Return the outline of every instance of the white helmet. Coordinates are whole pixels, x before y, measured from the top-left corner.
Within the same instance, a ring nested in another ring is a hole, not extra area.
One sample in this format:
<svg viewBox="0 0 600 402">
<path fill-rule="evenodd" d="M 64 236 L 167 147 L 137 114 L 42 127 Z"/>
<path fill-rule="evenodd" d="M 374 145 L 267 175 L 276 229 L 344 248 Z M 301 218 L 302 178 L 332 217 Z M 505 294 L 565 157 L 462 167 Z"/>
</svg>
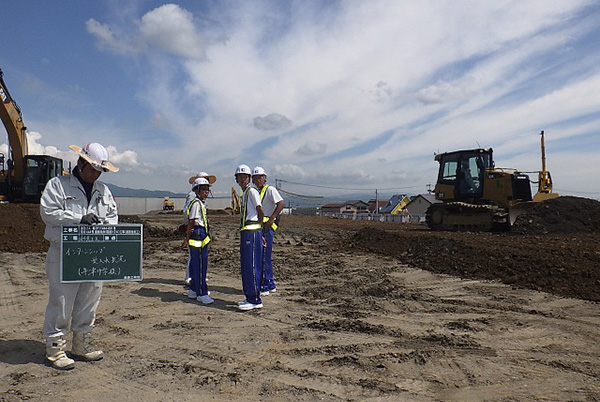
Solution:
<svg viewBox="0 0 600 402">
<path fill-rule="evenodd" d="M 258 166 L 257 166 L 253 169 L 252 176 L 257 176 L 262 175 L 267 176 L 266 172 L 262 167 Z"/>
<path fill-rule="evenodd" d="M 108 161 L 108 153 L 105 147 L 98 143 L 88 143 L 85 147 L 81 148 L 75 145 L 71 145 L 69 148 L 75 151 L 97 171 L 108 171 L 117 172 L 119 169 Z"/>
<path fill-rule="evenodd" d="M 236 169 L 235 174 L 234 176 L 238 174 L 246 174 L 251 175 L 251 171 L 248 165 L 242 164 L 243 165 L 239 165 Z"/>
<path fill-rule="evenodd" d="M 205 178 L 202 177 L 195 179 L 192 185 L 192 189 L 196 189 L 194 188 L 204 185 L 211 187 L 211 183 Z"/>
</svg>

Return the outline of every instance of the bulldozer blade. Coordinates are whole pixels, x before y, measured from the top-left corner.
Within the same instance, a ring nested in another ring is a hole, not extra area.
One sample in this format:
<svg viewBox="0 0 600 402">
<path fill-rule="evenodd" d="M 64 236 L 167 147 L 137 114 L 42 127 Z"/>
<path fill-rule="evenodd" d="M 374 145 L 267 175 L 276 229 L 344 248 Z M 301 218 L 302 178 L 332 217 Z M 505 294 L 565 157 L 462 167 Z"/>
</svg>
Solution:
<svg viewBox="0 0 600 402">
<path fill-rule="evenodd" d="M 523 214 L 532 209 L 532 208 L 538 203 L 533 201 L 530 201 L 526 202 L 521 202 L 510 207 L 509 209 L 509 213 L 510 225 L 512 226 L 515 222 L 518 216 Z"/>
<path fill-rule="evenodd" d="M 533 198 L 533 202 L 541 202 L 550 199 L 558 198 L 560 194 L 556 193 L 541 193 L 539 192 L 535 194 Z"/>
</svg>

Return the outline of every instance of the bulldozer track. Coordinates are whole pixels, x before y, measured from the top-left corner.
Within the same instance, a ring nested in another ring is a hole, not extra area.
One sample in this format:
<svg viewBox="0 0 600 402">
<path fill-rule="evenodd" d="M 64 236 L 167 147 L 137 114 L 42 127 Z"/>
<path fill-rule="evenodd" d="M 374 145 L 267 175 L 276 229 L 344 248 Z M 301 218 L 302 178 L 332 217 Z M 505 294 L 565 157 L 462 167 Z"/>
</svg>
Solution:
<svg viewBox="0 0 600 402">
<path fill-rule="evenodd" d="M 457 231 L 505 231 L 510 230 L 509 212 L 506 209 L 492 205 L 484 204 L 471 204 L 463 202 L 451 202 L 442 204 L 432 204 L 428 209 L 426 215 L 426 222 L 429 228 L 434 230 Z"/>
</svg>

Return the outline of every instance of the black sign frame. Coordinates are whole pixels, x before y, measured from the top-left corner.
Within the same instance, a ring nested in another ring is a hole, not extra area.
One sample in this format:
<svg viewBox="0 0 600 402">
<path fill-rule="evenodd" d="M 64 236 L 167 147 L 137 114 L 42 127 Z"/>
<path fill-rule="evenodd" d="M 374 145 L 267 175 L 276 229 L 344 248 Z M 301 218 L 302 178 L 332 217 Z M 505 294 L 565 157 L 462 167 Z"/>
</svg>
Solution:
<svg viewBox="0 0 600 402">
<path fill-rule="evenodd" d="M 142 273 L 143 257 L 143 224 L 117 224 L 115 225 L 61 225 L 61 233 L 60 262 L 62 283 L 69 283 L 103 281 L 140 281 L 144 278 Z"/>
</svg>

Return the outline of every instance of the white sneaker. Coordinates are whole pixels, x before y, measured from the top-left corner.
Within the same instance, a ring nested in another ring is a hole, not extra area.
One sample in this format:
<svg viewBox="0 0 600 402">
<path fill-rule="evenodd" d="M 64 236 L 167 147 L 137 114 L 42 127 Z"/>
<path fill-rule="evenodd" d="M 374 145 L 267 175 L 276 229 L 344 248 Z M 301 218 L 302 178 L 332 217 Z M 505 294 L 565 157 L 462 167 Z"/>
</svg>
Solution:
<svg viewBox="0 0 600 402">
<path fill-rule="evenodd" d="M 267 290 L 265 291 L 261 291 L 260 294 L 261 296 L 265 296 L 269 295 L 270 292 Z"/>
<path fill-rule="evenodd" d="M 214 302 L 214 298 L 213 300 L 209 295 L 202 295 L 204 296 L 199 296 L 197 297 L 197 301 L 201 302 L 204 304 L 210 304 Z"/>
<path fill-rule="evenodd" d="M 191 299 L 194 299 L 198 297 L 196 292 L 190 289 L 188 292 L 188 293 L 187 297 Z"/>
<path fill-rule="evenodd" d="M 238 309 L 245 311 L 255 309 L 259 309 L 263 307 L 263 305 L 262 303 L 254 304 L 247 301 L 243 301 L 243 302 L 238 303 Z"/>
</svg>

